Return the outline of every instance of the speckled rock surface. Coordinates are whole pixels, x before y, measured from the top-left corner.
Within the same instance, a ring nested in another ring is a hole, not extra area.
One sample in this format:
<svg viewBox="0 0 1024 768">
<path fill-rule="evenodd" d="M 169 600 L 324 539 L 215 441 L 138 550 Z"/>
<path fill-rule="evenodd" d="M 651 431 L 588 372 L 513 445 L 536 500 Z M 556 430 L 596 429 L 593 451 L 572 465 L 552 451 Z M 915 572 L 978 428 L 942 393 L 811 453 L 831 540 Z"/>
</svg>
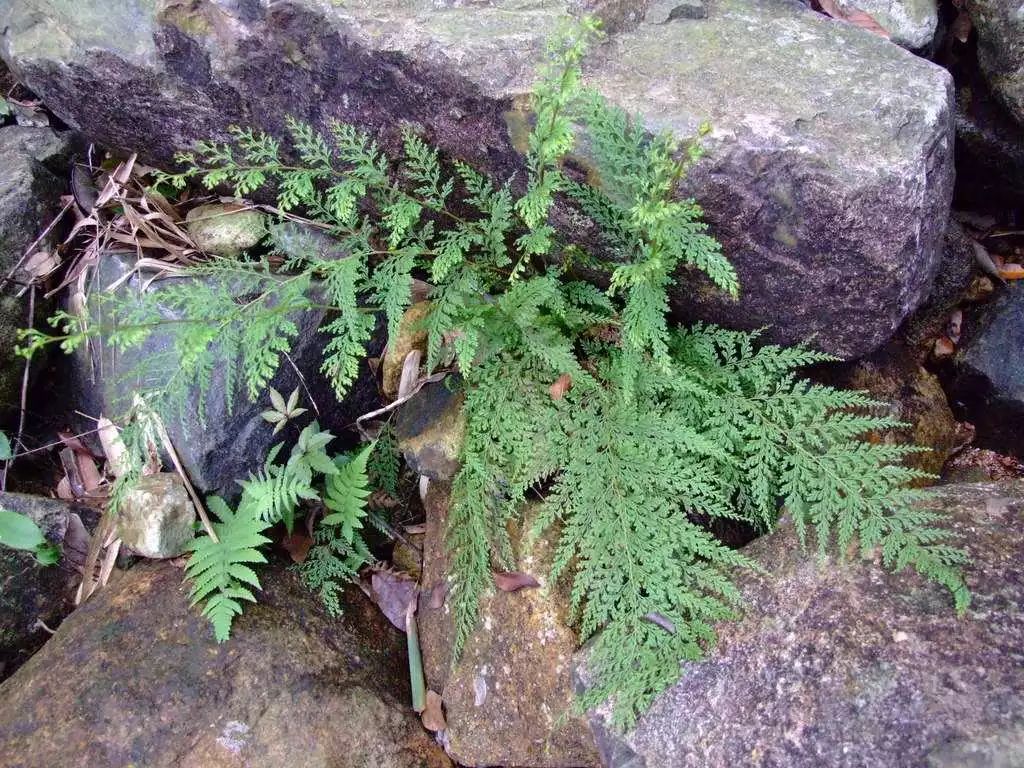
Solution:
<svg viewBox="0 0 1024 768">
<path fill-rule="evenodd" d="M 166 163 L 195 139 L 223 135 L 227 124 L 256 124 L 282 136 L 287 114 L 320 124 L 332 116 L 367 126 L 391 147 L 403 122 L 412 122 L 445 151 L 506 178 L 523 167 L 514 147 L 525 123 L 515 108 L 529 89 L 547 37 L 568 10 L 599 9 L 613 33 L 588 64 L 589 82 L 654 128 L 691 136 L 708 120 L 714 129 L 684 192 L 695 194 L 739 273 L 743 290 L 739 303 L 724 300 L 702 282 L 684 285 L 675 293 L 677 311 L 728 325 L 768 329 L 774 341 L 806 341 L 848 358 L 877 349 L 923 298 L 934 275 L 953 181 L 951 87 L 946 71 L 852 25 L 835 23 L 794 0 L 708 0 L 692 12 L 643 15 L 653 4 L 600 0 L 487 0 L 471 3 L 425 0 L 300 0 L 260 4 L 252 0 L 199 0 L 195 2 L 23 0 L 0 6 L 0 54 L 59 115 L 99 142 L 141 152 L 148 160 Z M 579 222 L 563 214 L 558 224 L 578 230 Z"/>
<path fill-rule="evenodd" d="M 942 487 L 936 501 L 951 515 L 973 560 L 965 575 L 975 598 L 965 618 L 955 618 L 949 594 L 911 574 L 892 575 L 861 561 L 821 568 L 815 558 L 801 553 L 792 530 L 786 527 L 747 548 L 765 567 L 766 575 L 749 574 L 742 580 L 748 611 L 742 622 L 720 625 L 720 646 L 706 662 L 686 665 L 682 679 L 660 697 L 625 740 L 612 736 L 597 723 L 612 768 L 776 766 L 790 768 L 929 768 L 1004 767 L 1024 765 L 1024 583 L 1019 566 L 1024 555 L 1024 481 Z"/>
<path fill-rule="evenodd" d="M 978 35 L 978 52 L 979 62 L 995 94 L 1020 124 L 1024 126 L 1024 7 L 1016 0 L 968 0 L 967 7 Z"/>
<path fill-rule="evenodd" d="M 73 598 L 79 579 L 77 572 L 64 559 L 56 565 L 47 567 L 40 565 L 32 553 L 0 547 L 0 679 L 10 674 L 30 657 L 50 636 L 38 621 L 55 628 L 73 607 Z M 92 522 L 94 516 L 79 506 L 43 497 L 12 493 L 0 493 L 0 508 L 30 516 L 40 527 L 48 541 L 60 545 L 64 543 L 71 513 L 84 515 L 84 522 Z"/>
<path fill-rule="evenodd" d="M 917 51 L 926 50 L 932 46 L 938 24 L 938 0 L 837 0 L 839 6 L 844 10 L 860 10 L 867 13 L 889 32 L 891 41 L 908 49 Z"/>
<path fill-rule="evenodd" d="M 294 439 L 302 425 L 291 425 L 275 436 L 270 425 L 259 414 L 271 404 L 266 393 L 259 402 L 251 402 L 242 383 L 236 381 L 232 409 L 228 411 L 223 370 L 215 369 L 205 400 L 205 421 L 199 417 L 199 387 L 191 387 L 191 405 L 181 416 L 165 419 L 168 432 L 190 479 L 199 491 L 234 498 L 241 493 L 237 481 L 262 466 L 271 444 Z M 171 335 L 158 329 L 138 348 L 120 351 L 105 343 L 93 344 L 91 360 L 82 353 L 76 354 L 77 384 L 81 390 L 80 399 L 90 412 L 107 414 L 112 418 L 127 411 L 134 391 L 161 390 L 179 366 Z M 286 395 L 299 386 L 303 407 L 310 408 L 308 391 L 321 408 L 320 425 L 338 435 L 344 435 L 358 416 L 380 406 L 376 380 L 365 360 L 360 363 L 359 374 L 345 399 L 339 403 L 321 369 L 326 337 L 317 330 L 324 313 L 313 311 L 300 313 L 294 318 L 299 332 L 289 352 L 293 366 L 284 360 L 270 385 Z M 109 286 L 134 265 L 134 254 L 105 253 L 100 261 L 97 283 Z M 110 321 L 100 304 L 89 305 L 95 322 Z M 370 341 L 368 355 L 378 354 L 384 340 Z M 139 279 L 136 274 L 121 291 L 139 290 Z M 305 376 L 305 386 L 301 388 L 296 368 Z M 163 317 L 175 319 L 174 311 L 166 310 Z M 163 284 L 156 283 L 150 290 L 161 290 Z"/>
<path fill-rule="evenodd" d="M 951 394 L 964 408 L 966 413 L 978 430 L 978 444 L 1024 458 L 1024 285 L 1011 284 L 1000 292 L 990 304 L 979 308 L 977 321 L 968 326 L 969 333 L 956 358 L 958 373 Z"/>
<path fill-rule="evenodd" d="M 147 558 L 171 558 L 181 555 L 195 536 L 194 525 L 196 518 L 195 508 L 182 481 L 176 473 L 163 472 L 157 474 L 144 476 L 126 493 L 118 511 L 116 520 L 117 534 L 133 552 Z"/>
<path fill-rule="evenodd" d="M 308 768 L 444 768 L 451 765 L 408 707 L 403 640 L 357 590 L 349 593 L 345 619 L 329 620 L 289 572 L 263 570 L 260 604 L 246 608 L 227 644 L 215 644 L 207 622 L 189 607 L 181 570 L 168 564 L 143 564 L 116 576 L 109 585 L 76 611 L 43 650 L 0 687 L 0 765 L 4 768 L 93 768 L 100 766 L 163 768 L 280 768 L 293 765 Z"/>
<path fill-rule="evenodd" d="M 60 210 L 60 198 L 67 186 L 62 174 L 66 173 L 69 150 L 68 137 L 58 135 L 48 128 L 12 126 L 0 129 L 0 276 L 5 276 Z M 27 325 L 27 298 L 15 298 L 13 286 L 6 286 L 0 296 L 0 426 L 6 427 L 16 423 L 23 366 L 23 360 L 14 356 L 17 329 Z M 47 248 L 53 238 L 46 238 L 39 248 Z M 22 271 L 13 277 L 24 282 L 26 275 Z"/>
<path fill-rule="evenodd" d="M 452 624 L 448 606 L 434 607 L 433 592 L 445 589 L 448 562 L 443 547 L 449 490 L 441 484 L 431 484 L 426 501 L 428 527 L 424 545 L 422 593 L 419 605 L 420 638 L 428 687 L 442 693 L 449 728 L 446 733 L 449 754 L 459 763 L 468 766 L 530 766 L 536 768 L 568 768 L 600 765 L 586 721 L 573 715 L 572 657 L 576 644 L 576 634 L 566 625 L 567 594 L 547 582 L 552 544 L 545 537 L 530 546 L 516 531 L 512 538 L 517 551 L 517 569 L 534 576 L 542 586 L 510 592 L 493 591 L 482 599 L 479 626 L 469 639 L 458 664 L 451 669 Z"/>
</svg>

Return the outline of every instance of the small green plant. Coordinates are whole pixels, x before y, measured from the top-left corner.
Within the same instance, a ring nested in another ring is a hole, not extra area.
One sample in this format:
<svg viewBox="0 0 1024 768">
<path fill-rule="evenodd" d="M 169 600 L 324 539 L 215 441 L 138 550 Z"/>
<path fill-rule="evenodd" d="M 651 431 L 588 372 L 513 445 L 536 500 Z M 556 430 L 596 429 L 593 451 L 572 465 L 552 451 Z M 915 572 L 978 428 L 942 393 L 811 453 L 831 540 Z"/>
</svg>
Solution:
<svg viewBox="0 0 1024 768">
<path fill-rule="evenodd" d="M 706 521 L 733 518 L 770 531 L 786 508 L 802 540 L 811 534 L 820 551 L 879 548 L 887 568 L 909 567 L 949 588 L 960 611 L 970 599 L 959 571 L 966 557 L 906 483 L 924 476 L 899 462 L 916 448 L 869 443 L 862 436 L 897 424 L 868 414 L 870 398 L 802 381 L 796 370 L 830 358 L 813 350 L 760 344 L 756 335 L 706 326 L 674 328 L 668 313 L 668 289 L 682 269 L 702 272 L 724 294 L 739 295 L 738 279 L 694 201 L 677 197 L 677 184 L 701 151 L 698 143 L 647 133 L 642 124 L 583 86 L 580 63 L 598 27 L 588 19 L 555 39 L 533 96 L 534 123 L 523 182 L 496 182 L 463 162 L 447 163 L 411 128 L 403 133 L 403 157 L 389 159 L 370 136 L 351 125 L 332 123 L 325 134 L 290 119 L 290 142 L 238 128 L 229 143 L 204 142 L 179 159 L 186 169 L 163 180 L 179 188 L 196 178 L 209 187 L 231 184 L 239 196 L 273 184 L 281 210 L 301 209 L 338 240 L 339 252 L 325 255 L 313 247 L 282 247 L 283 229 L 270 232 L 284 260 L 210 260 L 192 270 L 214 280 L 201 289 L 178 287 L 127 300 L 109 296 L 118 325 L 97 330 L 66 314 L 55 317 L 60 336 L 25 333 L 27 351 L 57 341 L 71 348 L 101 331 L 117 344 L 137 344 L 154 329 L 157 305 L 173 307 L 180 382 L 207 382 L 217 360 L 234 360 L 228 370 L 252 396 L 264 389 L 297 332 L 297 312 L 327 312 L 321 329 L 328 337 L 322 369 L 341 398 L 354 378 L 379 310 L 392 337 L 411 299 L 414 273 L 431 281 L 427 368 L 458 368 L 465 391 L 466 433 L 460 472 L 454 481 L 448 531 L 456 655 L 476 626 L 480 595 L 493 587 L 493 569 L 512 565 L 508 526 L 529 494 L 543 498 L 535 536 L 550 528 L 558 538 L 553 576 L 570 581 L 572 614 L 583 640 L 590 640 L 591 689 L 580 699 L 583 707 L 612 696 L 616 722 L 625 728 L 679 675 L 681 660 L 701 658 L 714 639 L 713 622 L 732 615 L 738 598 L 734 572 L 755 565 L 711 536 Z M 332 605 L 338 579 L 351 577 L 365 553 L 357 535 L 365 498 L 366 453 L 341 465 L 329 460 L 312 432 L 284 466 L 272 455 L 262 472 L 247 483 L 237 512 L 220 505 L 225 543 L 200 540 L 190 572 L 222 636 L 256 581 L 251 569 L 263 530 L 276 519 L 291 525 L 298 500 L 320 495 L 331 509 L 304 570 L 306 581 Z M 574 242 L 550 223 L 556 201 L 593 220 L 602 234 L 601 242 Z M 588 177 L 599 181 L 587 185 L 566 168 L 578 131 L 586 134 Z M 323 494 L 310 485 L 317 472 L 327 479 Z M 569 266 L 584 265 L 592 279 L 582 279 Z"/>
<path fill-rule="evenodd" d="M 219 520 L 211 525 L 215 536 L 201 535 L 191 543 L 192 554 L 186 567 L 186 576 L 193 584 L 190 595 L 193 605 L 204 602 L 203 614 L 211 621 L 217 641 L 228 640 L 233 619 L 242 612 L 243 601 L 256 601 L 251 588 L 261 588 L 252 565 L 267 562 L 260 548 L 271 542 L 264 533 L 274 524 L 282 521 L 291 532 L 302 501 L 321 501 L 328 511 L 316 530 L 316 543 L 301 570 L 306 583 L 319 592 L 329 610 L 338 612 L 337 594 L 341 580 L 353 578 L 371 556 L 359 533 L 365 514 L 365 499 L 369 492 L 365 461 L 372 444 L 353 455 L 328 456 L 325 449 L 334 437 L 313 422 L 303 430 L 287 461 L 277 464 L 281 443 L 272 448 L 261 471 L 242 483 L 243 493 L 235 511 L 219 496 L 208 497 L 207 504 Z"/>
<path fill-rule="evenodd" d="M 36 522 L 26 515 L 7 510 L 0 509 L 0 545 L 14 549 L 32 552 L 40 563 L 47 566 L 56 564 L 60 560 L 61 552 L 60 548 L 46 539 Z"/>
</svg>

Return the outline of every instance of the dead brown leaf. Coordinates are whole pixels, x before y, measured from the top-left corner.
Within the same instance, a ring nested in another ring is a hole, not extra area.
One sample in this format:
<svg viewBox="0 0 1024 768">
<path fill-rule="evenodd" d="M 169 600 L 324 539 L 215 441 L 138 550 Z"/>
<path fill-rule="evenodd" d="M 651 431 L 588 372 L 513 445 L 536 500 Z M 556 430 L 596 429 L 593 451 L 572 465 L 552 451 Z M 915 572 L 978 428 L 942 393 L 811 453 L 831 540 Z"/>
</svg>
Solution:
<svg viewBox="0 0 1024 768">
<path fill-rule="evenodd" d="M 416 597 L 417 583 L 406 575 L 386 570 L 378 570 L 373 573 L 371 577 L 372 598 L 391 623 L 404 632 L 406 624 L 405 617 L 410 604 L 414 602 Z"/>
<path fill-rule="evenodd" d="M 493 573 L 496 586 L 502 591 L 509 592 L 514 592 L 524 588 L 535 588 L 541 586 L 536 578 L 529 574 L 514 571 L 512 572 L 497 572 Z"/>
<path fill-rule="evenodd" d="M 428 690 L 426 696 L 426 706 L 421 715 L 421 720 L 424 727 L 428 730 L 434 732 L 443 731 L 447 729 L 447 725 L 443 710 L 443 703 L 441 695 L 432 690 Z"/>
<path fill-rule="evenodd" d="M 854 6 L 840 7 L 836 0 L 817 0 L 823 13 L 835 19 L 847 22 L 886 39 L 890 38 L 889 32 L 870 15 Z"/>
<path fill-rule="evenodd" d="M 294 563 L 300 564 L 304 562 L 313 543 L 313 539 L 308 535 L 304 533 L 297 532 L 285 536 L 281 541 L 281 545 L 288 553 Z"/>
<path fill-rule="evenodd" d="M 571 375 L 563 372 L 549 388 L 549 392 L 553 400 L 561 400 L 571 388 L 573 384 Z"/>
</svg>

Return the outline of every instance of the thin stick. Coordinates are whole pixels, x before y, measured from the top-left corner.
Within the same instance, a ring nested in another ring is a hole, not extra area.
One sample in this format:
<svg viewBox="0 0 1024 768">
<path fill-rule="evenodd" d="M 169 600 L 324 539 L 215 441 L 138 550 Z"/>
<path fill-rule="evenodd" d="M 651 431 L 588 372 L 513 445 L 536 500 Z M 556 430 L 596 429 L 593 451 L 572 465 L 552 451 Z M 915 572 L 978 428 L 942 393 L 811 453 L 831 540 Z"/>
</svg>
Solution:
<svg viewBox="0 0 1024 768">
<path fill-rule="evenodd" d="M 162 420 L 157 414 L 151 412 L 162 443 L 194 504 L 205 531 L 214 543 L 220 543 L 214 530 L 201 500 L 196 492 L 182 466 L 177 453 L 167 433 Z"/>
<path fill-rule="evenodd" d="M 2 476 L 0 480 L 0 490 L 6 491 L 6 485 L 8 473 L 10 467 L 19 454 L 18 446 L 24 447 L 22 442 L 25 424 L 27 407 L 27 393 L 30 375 L 31 358 L 27 358 L 24 363 L 20 397 L 19 417 L 17 433 L 14 443 L 13 453 L 11 458 L 5 461 Z M 35 305 L 35 286 L 31 285 L 29 294 L 28 319 L 28 328 L 33 329 Z"/>
<path fill-rule="evenodd" d="M 301 385 L 307 396 L 317 416 L 319 418 L 321 414 L 320 410 L 307 385 L 306 379 L 302 372 L 296 365 L 286 350 L 283 353 L 287 360 L 294 370 L 297 375 Z"/>
<path fill-rule="evenodd" d="M 408 394 L 383 407 L 364 414 L 356 419 L 355 425 L 361 434 L 365 437 L 370 438 L 362 425 L 364 421 L 389 412 L 408 401 L 414 396 L 428 383 L 433 383 L 444 379 L 448 375 L 449 371 L 445 370 L 423 378 L 418 381 Z"/>
<path fill-rule="evenodd" d="M 0 288 L 3 288 L 13 277 L 29 255 L 33 252 L 36 247 L 62 218 L 67 211 L 75 202 L 72 196 L 58 214 L 43 231 L 29 246 L 7 274 L 0 282 Z"/>
</svg>

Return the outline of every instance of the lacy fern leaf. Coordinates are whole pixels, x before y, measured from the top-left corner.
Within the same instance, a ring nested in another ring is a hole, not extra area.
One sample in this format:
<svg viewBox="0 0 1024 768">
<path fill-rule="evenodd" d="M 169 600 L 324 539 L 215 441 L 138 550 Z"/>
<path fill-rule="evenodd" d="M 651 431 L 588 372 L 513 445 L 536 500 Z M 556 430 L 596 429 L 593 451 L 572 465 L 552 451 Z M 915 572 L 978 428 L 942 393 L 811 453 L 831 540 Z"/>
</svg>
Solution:
<svg viewBox="0 0 1024 768">
<path fill-rule="evenodd" d="M 190 545 L 191 554 L 185 572 L 186 576 L 192 583 L 190 598 L 192 606 L 205 601 L 202 613 L 211 621 L 217 641 L 222 643 L 228 639 L 233 619 L 242 612 L 242 601 L 256 602 L 251 589 L 260 589 L 259 579 L 250 565 L 267 562 L 259 548 L 271 542 L 263 533 L 268 525 L 246 505 L 240 505 L 237 511 L 233 511 L 219 496 L 207 498 L 208 507 L 220 520 L 211 524 L 218 540 L 205 536 L 197 537 Z"/>
</svg>

